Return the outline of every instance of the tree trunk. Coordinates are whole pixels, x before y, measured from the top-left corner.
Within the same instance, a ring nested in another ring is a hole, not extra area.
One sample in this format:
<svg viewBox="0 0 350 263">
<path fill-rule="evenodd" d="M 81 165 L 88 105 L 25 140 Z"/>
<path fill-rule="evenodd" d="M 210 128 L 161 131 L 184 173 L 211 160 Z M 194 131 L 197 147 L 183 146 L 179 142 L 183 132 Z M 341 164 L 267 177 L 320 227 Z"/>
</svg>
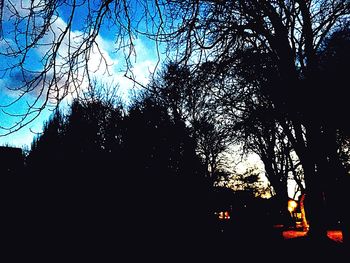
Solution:
<svg viewBox="0 0 350 263">
<path fill-rule="evenodd" d="M 306 215 L 309 220 L 309 230 L 308 235 L 315 240 L 322 240 L 327 238 L 326 213 L 325 212 L 324 186 L 325 174 L 327 170 L 324 163 L 324 150 L 321 144 L 321 131 L 318 125 L 313 124 L 308 126 L 307 133 L 308 152 L 303 161 L 304 174 L 306 189 L 306 196 L 305 205 Z"/>
<path fill-rule="evenodd" d="M 305 193 L 302 193 L 300 197 L 300 203 L 299 201 L 301 215 L 302 219 L 302 225 L 303 231 L 308 231 L 309 229 L 309 225 L 306 217 L 305 210 L 304 201 L 305 203 Z"/>
<path fill-rule="evenodd" d="M 309 220 L 309 229 L 308 236 L 315 240 L 322 240 L 327 237 L 326 216 L 324 204 L 324 197 L 323 193 L 318 186 L 311 186 L 307 192 L 305 202 L 305 209 L 306 215 Z"/>
<path fill-rule="evenodd" d="M 339 204 L 349 204 L 350 198 L 348 192 L 348 188 L 350 184 L 350 177 L 347 172 L 340 159 L 340 157 L 337 151 L 338 150 L 336 129 L 333 127 L 327 126 L 326 132 L 327 150 L 327 155 L 329 159 L 329 175 L 332 176 L 328 178 L 330 186 L 331 184 L 330 194 L 332 194 L 336 201 L 331 205 L 335 206 L 335 210 L 340 216 L 342 230 L 343 236 L 343 242 L 350 246 L 350 217 L 348 211 L 342 206 Z"/>
</svg>

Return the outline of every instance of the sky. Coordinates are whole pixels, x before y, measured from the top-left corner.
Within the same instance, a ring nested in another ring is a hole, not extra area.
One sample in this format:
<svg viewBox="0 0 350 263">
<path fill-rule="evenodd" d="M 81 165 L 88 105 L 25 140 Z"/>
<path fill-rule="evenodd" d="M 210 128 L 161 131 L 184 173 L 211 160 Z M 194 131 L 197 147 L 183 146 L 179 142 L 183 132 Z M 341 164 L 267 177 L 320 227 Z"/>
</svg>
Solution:
<svg viewBox="0 0 350 263">
<path fill-rule="evenodd" d="M 115 32 L 110 28 L 103 24 L 97 38 L 97 42 L 100 50 L 108 64 L 107 68 L 102 64 L 100 64 L 101 56 L 98 52 L 91 52 L 88 64 L 91 71 L 91 76 L 99 82 L 112 85 L 118 85 L 119 94 L 124 101 L 127 102 L 131 91 L 135 89 L 134 83 L 124 76 L 126 66 L 123 52 L 115 52 Z M 19 73 L 15 71 L 5 75 L 3 71 L 0 71 L 0 102 L 0 126 L 6 128 L 14 124 L 20 118 L 9 115 L 24 113 L 29 102 L 36 98 L 37 93 L 33 92 L 13 105 L 5 107 L 10 103 L 16 99 L 19 93 L 15 91 L 8 90 L 8 88 L 17 87 L 21 85 L 23 78 Z M 154 71 L 158 61 L 155 44 L 143 36 L 134 39 L 135 52 L 131 59 L 133 63 L 132 71 L 136 79 L 139 83 L 146 84 L 150 78 L 150 73 Z M 5 136 L 1 136 L 7 133 L 7 129 L 0 129 L 0 141 L 0 145 L 8 145 L 16 147 L 28 148 L 36 135 L 42 131 L 43 124 L 50 116 L 53 108 L 48 107 L 33 121 L 18 131 Z M 45 47 L 41 47 L 33 50 L 29 55 L 27 63 L 30 68 L 39 69 L 42 67 L 41 59 L 45 53 Z M 14 37 L 9 32 L 13 25 L 10 23 L 9 15 L 5 11 L 3 24 L 4 40 L 0 40 L 0 50 L 2 53 L 5 49 L 5 41 L 9 43 L 13 42 Z M 58 15 L 52 27 L 52 31 L 57 32 L 66 26 L 69 18 L 68 11 L 64 8 L 57 8 Z M 86 15 L 84 9 L 81 7 L 75 17 L 74 26 L 70 33 L 75 41 L 79 41 L 79 37 L 82 33 L 79 29 L 84 21 L 79 18 Z M 10 64 L 18 61 L 18 57 L 12 58 L 7 58 L 0 55 L 0 70 Z M 55 37 L 54 34 L 46 34 L 43 39 L 48 43 Z M 66 104 L 72 99 L 69 95 L 66 99 Z M 19 6 L 18 1 L 12 1 Z M 105 71 L 108 67 L 108 73 Z"/>
<path fill-rule="evenodd" d="M 24 127 L 17 131 L 4 136 L 8 131 L 6 128 L 10 127 L 20 120 L 19 118 L 11 115 L 25 113 L 27 108 L 28 103 L 32 102 L 38 95 L 37 91 L 33 91 L 23 98 L 12 105 L 8 106 L 12 102 L 19 96 L 19 92 L 7 89 L 19 87 L 22 83 L 24 76 L 20 75 L 18 71 L 4 72 L 3 69 L 12 64 L 18 62 L 18 57 L 9 58 L 1 55 L 5 51 L 6 46 L 14 44 L 14 37 L 11 33 L 12 24 L 10 14 L 5 11 L 3 17 L 3 27 L 4 37 L 0 40 L 0 127 L 4 127 L 5 129 L 0 129 L 0 145 L 6 145 L 28 149 L 36 135 L 41 133 L 45 121 L 47 121 L 52 113 L 53 108 L 48 107 L 42 111 L 40 115 Z M 94 47 L 89 57 L 88 65 L 91 71 L 91 76 L 99 82 L 112 85 L 119 85 L 119 94 L 126 103 L 129 98 L 130 92 L 135 90 L 134 82 L 124 77 L 126 65 L 123 52 L 116 52 L 115 47 L 115 38 L 117 33 L 115 29 L 109 27 L 103 23 L 96 40 L 101 53 L 97 53 Z M 149 81 L 150 74 L 156 69 L 159 59 L 155 43 L 144 37 L 140 37 L 134 38 L 134 52 L 131 58 L 133 64 L 132 71 L 136 80 L 143 85 Z M 51 32 L 44 36 L 41 43 L 49 43 L 65 28 L 70 17 L 69 9 L 62 7 L 58 7 L 55 20 L 51 27 Z M 50 46 L 42 46 L 38 48 L 34 48 L 28 55 L 24 65 L 33 70 L 39 70 L 43 67 L 43 63 L 42 59 Z M 83 34 L 81 30 L 84 22 L 81 18 L 86 16 L 86 9 L 78 7 L 71 31 L 69 33 L 72 43 L 79 43 L 79 36 Z M 257 156 L 253 155 L 247 162 L 241 163 L 239 169 L 243 170 L 250 166 L 257 166 L 262 167 L 262 163 Z M 28 13 L 28 10 L 20 8 L 20 0 L 13 0 L 12 2 L 24 15 Z M 64 39 L 61 56 L 64 56 L 67 51 L 68 42 Z M 63 105 L 69 104 L 73 97 L 68 96 L 63 103 Z M 100 64 L 101 58 L 102 54 L 108 65 Z M 22 6 L 31 1 L 23 0 Z M 20 42 L 26 40 L 20 38 Z M 290 187 L 290 191 L 293 191 L 293 187 Z M 59 57 L 58 62 L 62 62 Z M 109 73 L 106 72 L 107 68 Z"/>
</svg>

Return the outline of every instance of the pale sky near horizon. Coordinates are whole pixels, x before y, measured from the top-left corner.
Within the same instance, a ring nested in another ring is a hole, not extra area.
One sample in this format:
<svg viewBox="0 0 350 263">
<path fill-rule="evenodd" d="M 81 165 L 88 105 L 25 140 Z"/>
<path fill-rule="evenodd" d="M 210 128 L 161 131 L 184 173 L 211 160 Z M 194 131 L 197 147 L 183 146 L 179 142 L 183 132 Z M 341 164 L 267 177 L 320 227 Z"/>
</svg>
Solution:
<svg viewBox="0 0 350 263">
<path fill-rule="evenodd" d="M 120 97 L 127 101 L 129 93 L 133 88 L 134 84 L 132 81 L 124 77 L 125 61 L 122 54 L 115 52 L 114 45 L 114 39 L 115 35 L 104 27 L 102 27 L 97 39 L 100 48 L 108 62 L 111 75 L 103 74 L 104 68 L 99 68 L 91 74 L 98 82 L 107 83 L 119 84 Z M 148 82 L 150 74 L 155 68 L 159 59 L 157 55 L 155 44 L 146 38 L 136 38 L 134 41 L 136 56 L 132 58 L 133 62 L 133 72 L 137 81 L 145 85 Z M 5 136 L 1 136 L 6 130 L 0 129 L 0 145 L 6 145 L 29 149 L 35 135 L 41 132 L 44 122 L 47 121 L 52 112 L 50 109 L 45 109 L 41 115 L 32 122 L 18 131 Z M 0 76 L 0 106 L 7 104 L 16 98 L 13 92 L 7 90 L 7 87 L 16 87 L 19 80 L 15 74 L 11 76 Z M 0 108 L 0 126 L 8 127 L 14 124 L 17 119 L 3 113 L 4 108 Z M 26 104 L 26 100 L 21 100 L 14 105 L 5 109 L 12 114 L 21 113 L 25 110 Z M 59 10 L 59 15 L 56 20 L 54 27 L 58 28 L 65 26 L 68 18 L 64 10 Z M 249 166 L 257 165 L 263 168 L 261 160 L 255 156 L 240 165 L 242 171 Z M 89 61 L 89 67 L 96 69 L 99 62 L 100 57 L 92 55 Z M 38 65 L 36 60 L 40 60 L 42 51 L 38 50 L 34 50 L 33 58 L 29 61 L 34 65 Z M 2 66 L 11 62 L 0 55 L 0 71 Z M 78 26 L 72 30 L 72 34 L 79 35 L 79 20 Z M 6 33 L 6 22 L 3 29 Z M 0 40 L 0 51 L 2 48 L 2 43 Z M 12 41 L 11 39 L 6 39 L 5 33 L 5 40 Z"/>
</svg>

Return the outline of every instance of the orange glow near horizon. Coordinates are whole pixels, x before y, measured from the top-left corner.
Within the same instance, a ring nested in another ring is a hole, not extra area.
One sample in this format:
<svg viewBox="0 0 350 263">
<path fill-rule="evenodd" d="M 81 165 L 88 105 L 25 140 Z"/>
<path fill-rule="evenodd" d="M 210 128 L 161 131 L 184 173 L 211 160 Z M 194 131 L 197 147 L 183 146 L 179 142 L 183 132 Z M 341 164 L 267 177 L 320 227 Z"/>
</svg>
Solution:
<svg viewBox="0 0 350 263">
<path fill-rule="evenodd" d="M 333 239 L 331 240 L 335 241 L 339 243 L 342 243 L 343 242 L 343 238 L 342 231 L 340 230 L 330 230 L 326 232 L 328 233 L 327 234 L 328 238 Z"/>
<path fill-rule="evenodd" d="M 304 231 L 308 231 L 309 230 L 309 226 L 306 218 L 305 210 L 304 206 L 305 194 L 302 194 L 300 198 L 300 208 L 302 219 L 302 226 Z"/>
<path fill-rule="evenodd" d="M 289 200 L 288 203 L 288 209 L 290 213 L 291 211 L 291 213 L 295 210 L 298 205 L 297 202 L 293 200 Z"/>
<path fill-rule="evenodd" d="M 307 236 L 307 231 L 293 230 L 286 230 L 282 232 L 282 234 L 284 239 L 289 239 Z M 342 243 L 343 241 L 342 231 L 340 230 L 328 230 L 327 233 L 327 237 L 332 240 L 339 243 Z"/>
</svg>

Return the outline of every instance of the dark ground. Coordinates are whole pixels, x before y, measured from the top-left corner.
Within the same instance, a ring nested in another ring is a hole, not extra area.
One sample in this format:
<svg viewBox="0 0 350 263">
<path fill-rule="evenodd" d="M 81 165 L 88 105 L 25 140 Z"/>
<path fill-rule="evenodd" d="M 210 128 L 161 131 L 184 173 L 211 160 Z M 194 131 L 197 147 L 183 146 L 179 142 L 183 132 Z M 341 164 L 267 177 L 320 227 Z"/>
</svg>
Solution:
<svg viewBox="0 0 350 263">
<path fill-rule="evenodd" d="M 65 229 L 55 225 L 33 223 L 26 225 L 17 221 L 17 226 L 13 224 L 2 237 L 5 242 L 4 251 L 10 252 L 15 263 L 20 259 L 49 262 L 55 261 L 62 262 L 81 262 L 85 261 L 98 262 L 336 262 L 342 260 L 347 260 L 349 250 L 341 243 L 328 239 L 321 242 L 314 241 L 307 237 L 300 237 L 289 239 L 285 239 L 281 236 L 267 238 L 263 236 L 250 233 L 243 237 L 237 237 L 223 233 L 217 233 L 209 237 L 188 235 L 184 234 L 171 236 L 157 232 L 153 235 L 151 229 L 137 233 L 131 230 L 129 236 L 126 229 L 122 229 L 119 236 L 115 230 L 96 233 L 95 226 L 85 226 L 85 233 L 81 227 Z"/>
<path fill-rule="evenodd" d="M 134 210 L 114 203 L 95 203 L 96 199 L 83 199 L 78 196 L 66 199 L 64 203 L 51 197 L 61 192 L 59 188 L 54 195 L 38 189 L 28 191 L 28 185 L 24 185 L 21 191 L 13 189 L 4 191 L 3 202 L 1 213 L 2 220 L 1 237 L 3 245 L 2 250 L 11 255 L 12 260 L 5 262 L 27 262 L 31 261 L 36 262 L 81 262 L 85 261 L 100 262 L 233 262 L 335 262 L 348 259 L 350 249 L 343 244 L 329 239 L 321 241 L 314 241 L 308 237 L 284 238 L 280 229 L 261 229 L 252 223 L 234 227 L 228 231 L 222 232 L 218 229 L 208 231 L 212 224 L 205 225 L 192 216 L 190 210 L 174 220 L 174 215 L 165 211 L 163 207 L 154 207 L 154 211 L 145 210 L 142 214 L 139 207 L 138 214 Z M 120 196 L 120 203 L 125 202 L 125 196 Z M 153 215 L 152 220 L 148 220 L 146 215 Z M 139 201 L 131 207 L 138 207 Z M 108 200 L 108 194 L 103 200 Z M 68 195 L 65 191 L 62 195 Z"/>
</svg>

